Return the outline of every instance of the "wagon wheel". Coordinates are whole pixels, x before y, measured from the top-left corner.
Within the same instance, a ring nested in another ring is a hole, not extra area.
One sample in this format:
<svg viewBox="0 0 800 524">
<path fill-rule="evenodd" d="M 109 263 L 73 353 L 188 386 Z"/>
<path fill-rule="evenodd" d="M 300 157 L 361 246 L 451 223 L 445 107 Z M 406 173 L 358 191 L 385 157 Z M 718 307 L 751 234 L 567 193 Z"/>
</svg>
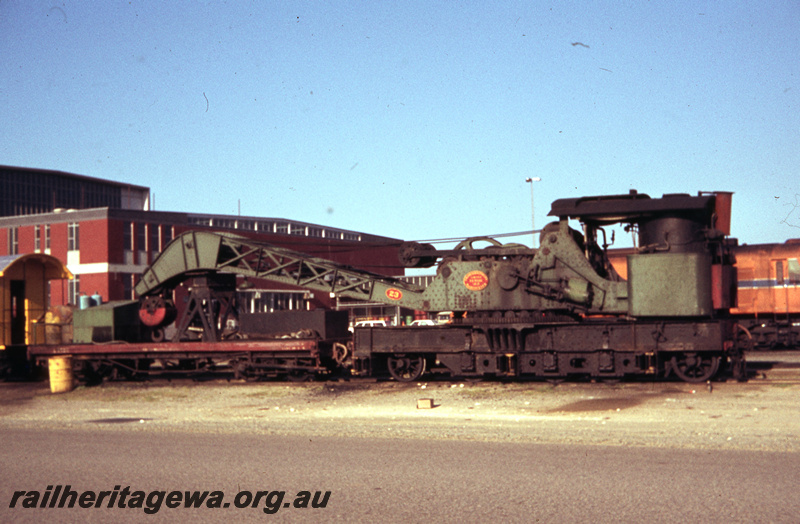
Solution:
<svg viewBox="0 0 800 524">
<path fill-rule="evenodd" d="M 392 377 L 401 382 L 408 382 L 416 380 L 425 372 L 426 364 L 424 356 L 418 355 L 394 355 L 387 358 L 387 363 L 389 372 Z"/>
<path fill-rule="evenodd" d="M 164 342 L 165 338 L 165 331 L 163 327 L 157 327 L 159 328 L 154 328 L 150 330 L 150 338 L 152 342 L 157 343 Z"/>
<path fill-rule="evenodd" d="M 87 386 L 95 386 L 100 384 L 111 375 L 113 367 L 101 361 L 85 361 L 79 370 L 75 370 L 75 375 L 79 382 L 85 382 Z"/>
<path fill-rule="evenodd" d="M 288 381 L 300 383 L 301 382 L 307 382 L 311 381 L 315 377 L 313 373 L 307 370 L 301 369 L 296 369 L 288 372 L 285 376 Z"/>
<path fill-rule="evenodd" d="M 239 380 L 248 379 L 250 369 L 246 361 L 241 360 L 237 360 L 232 362 L 232 366 L 235 380 Z"/>
<path fill-rule="evenodd" d="M 677 376 L 686 382 L 693 383 L 700 383 L 709 380 L 717 373 L 720 363 L 720 357 L 693 353 L 687 353 L 677 356 L 673 356 L 671 360 L 671 365 Z"/>
</svg>

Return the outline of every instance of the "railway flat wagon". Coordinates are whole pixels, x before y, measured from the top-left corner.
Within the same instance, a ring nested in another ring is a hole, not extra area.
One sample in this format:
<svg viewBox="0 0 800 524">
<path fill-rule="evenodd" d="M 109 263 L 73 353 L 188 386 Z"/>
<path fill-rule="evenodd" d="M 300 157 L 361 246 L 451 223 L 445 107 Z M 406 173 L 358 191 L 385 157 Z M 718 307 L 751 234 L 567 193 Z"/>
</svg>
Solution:
<svg viewBox="0 0 800 524">
<path fill-rule="evenodd" d="M 140 322 L 138 315 L 140 305 L 138 301 L 108 303 L 103 305 L 73 312 L 72 339 L 65 343 L 30 345 L 28 355 L 39 365 L 46 365 L 51 358 L 69 356 L 73 374 L 79 382 L 94 383 L 107 379 L 138 379 L 155 376 L 177 377 L 222 374 L 239 379 L 286 378 L 300 380 L 305 378 L 330 376 L 342 370 L 342 363 L 349 355 L 346 313 L 326 310 L 265 314 L 247 314 L 238 318 L 244 328 L 231 337 L 212 340 L 194 340 L 146 341 L 148 331 Z"/>
</svg>

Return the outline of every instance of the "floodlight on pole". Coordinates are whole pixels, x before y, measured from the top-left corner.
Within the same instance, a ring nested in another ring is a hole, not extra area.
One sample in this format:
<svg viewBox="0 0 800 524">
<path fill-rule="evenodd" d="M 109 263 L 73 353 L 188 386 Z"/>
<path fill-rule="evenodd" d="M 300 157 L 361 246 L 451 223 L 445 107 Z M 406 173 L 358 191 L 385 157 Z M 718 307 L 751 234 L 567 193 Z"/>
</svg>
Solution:
<svg viewBox="0 0 800 524">
<path fill-rule="evenodd" d="M 531 187 L 531 207 L 532 225 L 533 233 L 532 231 L 533 239 L 533 248 L 536 248 L 536 237 L 535 218 L 534 195 L 534 182 L 540 182 L 542 178 L 538 177 L 530 177 L 525 180 L 526 183 L 530 183 Z"/>
</svg>

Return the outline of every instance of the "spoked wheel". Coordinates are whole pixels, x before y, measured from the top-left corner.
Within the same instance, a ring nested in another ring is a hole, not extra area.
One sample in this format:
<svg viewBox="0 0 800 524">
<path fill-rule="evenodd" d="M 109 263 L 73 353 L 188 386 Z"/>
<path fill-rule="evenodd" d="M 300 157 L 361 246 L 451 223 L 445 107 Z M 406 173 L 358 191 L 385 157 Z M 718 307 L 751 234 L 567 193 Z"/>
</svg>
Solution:
<svg viewBox="0 0 800 524">
<path fill-rule="evenodd" d="M 671 361 L 672 367 L 678 377 L 686 382 L 693 383 L 705 382 L 715 376 L 720 367 L 720 357 L 693 353 L 687 353 L 672 357 Z"/>
<path fill-rule="evenodd" d="M 239 380 L 248 379 L 250 375 L 251 370 L 247 362 L 239 360 L 232 362 L 232 366 L 235 380 Z"/>
<path fill-rule="evenodd" d="M 408 382 L 416 380 L 425 372 L 426 364 L 424 356 L 418 355 L 393 355 L 388 358 L 387 363 L 390 375 L 395 379 L 402 382 Z"/>
<path fill-rule="evenodd" d="M 105 379 L 110 377 L 114 366 L 96 361 L 86 361 L 80 369 L 81 370 L 76 370 L 75 375 L 79 382 L 83 382 L 88 386 L 95 386 L 101 384 Z"/>
<path fill-rule="evenodd" d="M 150 332 L 150 338 L 152 342 L 157 343 L 164 342 L 165 338 L 165 332 L 163 327 L 159 327 L 157 328 L 153 328 Z"/>
<path fill-rule="evenodd" d="M 291 382 L 305 382 L 312 381 L 314 377 L 314 374 L 308 371 L 304 370 L 292 370 L 286 375 L 286 379 Z"/>
</svg>

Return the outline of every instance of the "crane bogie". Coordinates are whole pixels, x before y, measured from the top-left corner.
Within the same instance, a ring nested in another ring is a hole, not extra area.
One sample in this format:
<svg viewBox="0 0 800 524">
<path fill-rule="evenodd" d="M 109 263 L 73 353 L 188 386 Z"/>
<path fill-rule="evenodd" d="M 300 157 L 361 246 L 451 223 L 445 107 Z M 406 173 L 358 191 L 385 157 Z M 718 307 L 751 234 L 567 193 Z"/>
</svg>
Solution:
<svg viewBox="0 0 800 524">
<path fill-rule="evenodd" d="M 618 379 L 631 376 L 651 375 L 664 377 L 686 368 L 697 359 L 715 362 L 717 367 L 707 365 L 684 380 L 691 382 L 704 382 L 716 374 L 721 355 L 719 344 L 730 327 L 729 323 L 706 321 L 641 322 L 596 320 L 591 322 L 558 322 L 476 326 L 457 325 L 446 328 L 368 328 L 355 331 L 355 356 L 361 374 L 380 374 L 390 359 L 398 355 L 408 358 L 413 357 L 432 363 L 428 367 L 455 376 L 487 376 L 525 378 L 541 378 L 569 376 L 599 379 Z"/>
</svg>

